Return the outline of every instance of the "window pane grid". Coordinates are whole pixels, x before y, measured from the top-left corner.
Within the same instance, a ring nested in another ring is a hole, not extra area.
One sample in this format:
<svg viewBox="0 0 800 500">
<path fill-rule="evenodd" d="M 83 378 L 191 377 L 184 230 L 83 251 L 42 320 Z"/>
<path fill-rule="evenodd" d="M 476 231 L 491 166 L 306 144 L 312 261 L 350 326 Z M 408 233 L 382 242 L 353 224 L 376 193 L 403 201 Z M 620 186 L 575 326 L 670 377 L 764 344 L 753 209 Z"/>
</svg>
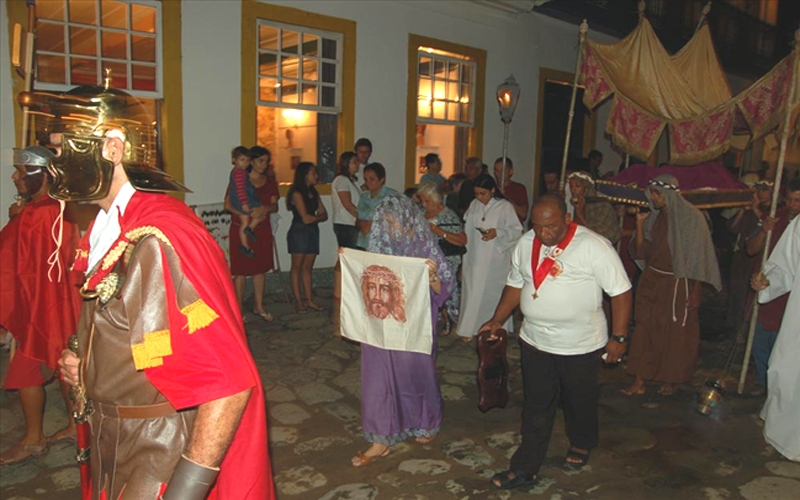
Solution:
<svg viewBox="0 0 800 500">
<path fill-rule="evenodd" d="M 258 104 L 271 107 L 304 109 L 336 114 L 340 111 L 341 90 L 339 84 L 341 80 L 341 60 L 343 36 L 337 33 L 332 33 L 296 26 L 259 20 L 258 24 L 257 57 L 257 66 Z"/>
<path fill-rule="evenodd" d="M 465 58 L 451 57 L 420 48 L 418 52 L 418 63 L 417 80 L 418 96 L 417 123 L 432 123 L 466 125 L 472 125 L 474 112 L 473 107 L 475 87 L 473 82 L 476 69 L 476 63 Z"/>
<path fill-rule="evenodd" d="M 128 91 L 133 95 L 144 97 L 160 97 L 160 19 L 160 2 L 148 0 L 49 0 L 41 18 L 37 19 L 37 73 L 35 87 L 39 89 L 61 91 L 83 84 L 103 85 L 106 77 L 104 68 L 111 68 L 111 86 Z"/>
</svg>

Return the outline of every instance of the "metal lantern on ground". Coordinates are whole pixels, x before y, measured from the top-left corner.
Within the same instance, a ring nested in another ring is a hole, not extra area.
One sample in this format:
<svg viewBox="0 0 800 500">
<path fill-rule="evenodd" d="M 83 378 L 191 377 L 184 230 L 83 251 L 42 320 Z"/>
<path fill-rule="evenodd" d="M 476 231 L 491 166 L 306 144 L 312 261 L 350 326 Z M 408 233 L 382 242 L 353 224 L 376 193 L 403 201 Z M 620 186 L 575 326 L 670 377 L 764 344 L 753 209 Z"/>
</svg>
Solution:
<svg viewBox="0 0 800 500">
<path fill-rule="evenodd" d="M 497 88 L 496 94 L 498 102 L 501 120 L 504 124 L 503 157 L 501 178 L 499 179 L 501 190 L 505 189 L 505 175 L 508 141 L 508 130 L 518 103 L 521 91 L 519 86 L 512 74 L 502 83 Z"/>
</svg>

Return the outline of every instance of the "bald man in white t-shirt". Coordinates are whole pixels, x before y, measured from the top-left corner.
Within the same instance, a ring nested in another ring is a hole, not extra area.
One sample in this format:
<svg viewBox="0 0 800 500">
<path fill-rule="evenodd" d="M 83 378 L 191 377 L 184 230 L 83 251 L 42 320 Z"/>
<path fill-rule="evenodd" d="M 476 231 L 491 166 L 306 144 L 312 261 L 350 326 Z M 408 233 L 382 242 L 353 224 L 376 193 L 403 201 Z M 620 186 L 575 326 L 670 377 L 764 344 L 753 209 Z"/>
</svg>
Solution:
<svg viewBox="0 0 800 500">
<path fill-rule="evenodd" d="M 618 255 L 607 239 L 584 227 L 571 222 L 563 198 L 545 193 L 534 205 L 531 212 L 532 230 L 522 236 L 512 254 L 511 268 L 503 294 L 492 319 L 481 327 L 480 332 L 489 331 L 493 337 L 516 307 L 520 306 L 524 319 L 520 335 L 524 393 L 522 421 L 522 443 L 512 457 L 509 469 L 495 474 L 491 483 L 500 490 L 535 484 L 548 447 L 559 396 L 562 400 L 567 432 L 570 443 L 564 466 L 576 470 L 588 464 L 590 450 L 598 444 L 598 366 L 603 350 L 605 363 L 617 363 L 627 348 L 627 329 L 632 303 L 631 285 Z M 611 297 L 613 324 L 611 340 L 602 308 L 603 291 Z"/>
</svg>

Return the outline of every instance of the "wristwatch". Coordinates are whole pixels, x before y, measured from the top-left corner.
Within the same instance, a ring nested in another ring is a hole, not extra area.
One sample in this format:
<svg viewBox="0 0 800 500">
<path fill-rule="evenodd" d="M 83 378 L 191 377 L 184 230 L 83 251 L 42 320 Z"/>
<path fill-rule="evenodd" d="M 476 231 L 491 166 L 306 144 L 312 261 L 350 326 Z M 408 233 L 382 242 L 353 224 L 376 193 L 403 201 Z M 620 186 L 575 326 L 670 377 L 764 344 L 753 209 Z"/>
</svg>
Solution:
<svg viewBox="0 0 800 500">
<path fill-rule="evenodd" d="M 611 339 L 621 344 L 625 344 L 629 341 L 627 336 L 619 335 L 615 335 L 611 334 Z"/>
</svg>

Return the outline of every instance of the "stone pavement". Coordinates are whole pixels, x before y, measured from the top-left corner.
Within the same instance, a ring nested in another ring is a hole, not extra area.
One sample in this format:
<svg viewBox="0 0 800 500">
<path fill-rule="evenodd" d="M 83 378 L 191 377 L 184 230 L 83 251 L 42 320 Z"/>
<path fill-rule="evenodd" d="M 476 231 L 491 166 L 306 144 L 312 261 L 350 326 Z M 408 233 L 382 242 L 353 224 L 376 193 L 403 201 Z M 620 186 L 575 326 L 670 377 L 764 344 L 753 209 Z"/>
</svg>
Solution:
<svg viewBox="0 0 800 500">
<path fill-rule="evenodd" d="M 541 498 L 550 500 L 583 499 L 636 499 L 777 500 L 800 499 L 800 464 L 788 462 L 762 441 L 759 400 L 728 397 L 710 418 L 695 413 L 695 389 L 687 385 L 670 397 L 656 395 L 652 385 L 645 396 L 629 398 L 617 392 L 631 382 L 621 367 L 601 369 L 601 443 L 592 453 L 590 465 L 581 471 L 563 471 L 560 465 L 568 445 L 560 411 L 540 484 L 513 492 L 493 490 L 488 480 L 492 474 L 507 467 L 508 459 L 519 442 L 520 399 L 519 350 L 514 341 L 509 352 L 512 394 L 510 406 L 483 414 L 476 408 L 476 356 L 474 344 L 465 344 L 452 337 L 439 337 L 438 362 L 442 392 L 445 401 L 444 422 L 438 438 L 431 445 L 420 445 L 411 440 L 394 447 L 389 456 L 358 469 L 349 465 L 355 452 L 366 449 L 360 429 L 360 375 L 359 346 L 339 338 L 326 313 L 294 314 L 293 304 L 269 302 L 268 309 L 279 317 L 276 323 L 268 324 L 248 313 L 247 328 L 252 350 L 262 376 L 269 407 L 270 447 L 279 499 L 357 500 L 362 499 L 412 500 Z M 46 455 L 19 465 L 0 468 L 0 499 L 79 499 L 78 472 L 73 462 L 74 446 L 65 444 L 53 446 Z M 17 394 L 3 391 L 0 397 L 0 448 L 5 449 L 19 438 L 23 429 Z M 719 373 L 713 369 L 728 354 L 726 345 L 704 342 L 694 386 Z M 49 386 L 46 432 L 52 432 L 64 424 L 63 408 L 54 383 Z M 320 288 L 321 304 L 330 307 L 330 289 Z M 0 364 L 5 369 L 9 356 L 3 354 Z"/>
</svg>

